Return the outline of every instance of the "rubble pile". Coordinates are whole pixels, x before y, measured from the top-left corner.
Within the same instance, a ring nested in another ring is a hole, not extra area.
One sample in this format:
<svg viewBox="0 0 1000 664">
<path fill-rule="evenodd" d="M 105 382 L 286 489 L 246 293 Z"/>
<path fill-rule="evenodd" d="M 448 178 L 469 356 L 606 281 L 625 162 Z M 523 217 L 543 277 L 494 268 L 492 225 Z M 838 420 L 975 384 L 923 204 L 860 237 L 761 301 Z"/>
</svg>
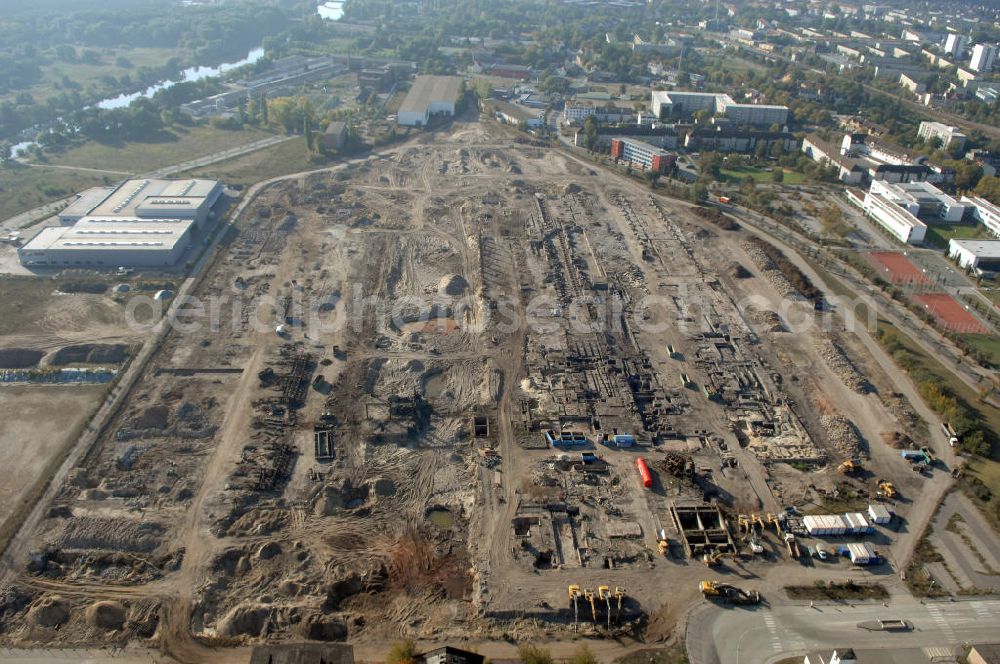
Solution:
<svg viewBox="0 0 1000 664">
<path fill-rule="evenodd" d="M 819 418 L 828 440 L 840 453 L 849 458 L 867 457 L 862 438 L 853 423 L 841 415 L 835 416 L 825 415 Z"/>
<path fill-rule="evenodd" d="M 824 361 L 849 389 L 860 394 L 866 394 L 870 392 L 871 388 L 870 384 L 854 365 L 840 346 L 832 339 L 826 336 L 816 337 L 815 348 Z"/>
<path fill-rule="evenodd" d="M 686 455 L 676 452 L 667 452 L 665 458 L 660 462 L 659 467 L 668 473 L 676 477 L 682 477 L 690 474 L 693 469 L 693 462 L 691 458 Z"/>
<path fill-rule="evenodd" d="M 782 298 L 798 298 L 798 292 L 783 274 L 773 260 L 756 244 L 749 242 L 743 242 L 741 246 L 761 272 L 766 279 Z"/>
</svg>

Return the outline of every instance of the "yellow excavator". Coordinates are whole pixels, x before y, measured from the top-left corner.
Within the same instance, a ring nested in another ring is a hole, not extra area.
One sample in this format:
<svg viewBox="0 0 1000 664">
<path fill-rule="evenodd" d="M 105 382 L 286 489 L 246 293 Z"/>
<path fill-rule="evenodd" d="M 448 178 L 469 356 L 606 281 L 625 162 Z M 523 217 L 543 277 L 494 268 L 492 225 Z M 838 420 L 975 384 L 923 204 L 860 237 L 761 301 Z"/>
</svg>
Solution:
<svg viewBox="0 0 1000 664">
<path fill-rule="evenodd" d="M 852 459 L 847 459 L 838 466 L 838 472 L 845 475 L 852 475 L 858 472 L 862 469 L 860 463 Z"/>
<path fill-rule="evenodd" d="M 759 529 L 758 532 L 762 533 L 764 529 L 764 523 L 760 516 L 756 513 L 751 514 L 751 527 L 755 527 Z"/>
<path fill-rule="evenodd" d="M 612 594 L 609 586 L 605 585 L 598 586 L 598 598 L 606 604 L 607 614 L 607 626 L 610 631 L 611 617 L 611 600 Z"/>
<path fill-rule="evenodd" d="M 574 630 L 576 631 L 578 623 L 578 601 L 581 595 L 581 590 L 579 585 L 574 584 L 569 586 L 568 587 L 568 591 L 569 601 L 573 608 L 574 612 Z"/>
<path fill-rule="evenodd" d="M 616 623 L 621 621 L 621 611 L 622 607 L 623 599 L 625 595 L 625 590 L 620 587 L 616 587 L 614 591 L 613 596 L 617 602 L 616 615 Z"/>
<path fill-rule="evenodd" d="M 767 522 L 775 526 L 776 532 L 779 537 L 782 535 L 782 529 L 780 521 L 775 514 L 771 513 L 767 513 Z"/>
<path fill-rule="evenodd" d="M 749 517 L 745 514 L 738 514 L 738 526 L 740 534 L 749 534 L 751 526 Z"/>
<path fill-rule="evenodd" d="M 592 590 L 588 589 L 584 589 L 583 594 L 584 598 L 589 602 L 592 610 L 592 619 L 595 625 L 597 621 L 595 595 Z"/>
<path fill-rule="evenodd" d="M 700 591 L 706 599 L 718 600 L 738 604 L 750 605 L 759 603 L 761 599 L 760 595 L 758 591 L 745 591 L 737 587 L 727 583 L 703 580 L 699 584 Z"/>
<path fill-rule="evenodd" d="M 892 482 L 884 479 L 879 479 L 877 485 L 877 496 L 891 499 L 896 497 L 897 492 Z"/>
</svg>

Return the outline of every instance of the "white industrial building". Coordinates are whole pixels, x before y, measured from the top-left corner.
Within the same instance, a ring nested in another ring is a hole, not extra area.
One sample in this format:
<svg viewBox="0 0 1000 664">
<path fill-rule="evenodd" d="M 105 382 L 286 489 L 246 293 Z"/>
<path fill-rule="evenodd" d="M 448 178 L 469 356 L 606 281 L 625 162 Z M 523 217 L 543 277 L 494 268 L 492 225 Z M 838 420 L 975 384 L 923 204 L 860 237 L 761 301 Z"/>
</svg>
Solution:
<svg viewBox="0 0 1000 664">
<path fill-rule="evenodd" d="M 59 215 L 60 225 L 44 228 L 18 250 L 19 259 L 25 266 L 42 267 L 168 267 L 177 263 L 189 247 L 192 229 L 202 225 L 209 216 L 223 189 L 219 182 L 208 180 L 145 180 L 130 180 L 115 188 L 98 188 L 85 191 Z"/>
<path fill-rule="evenodd" d="M 661 120 L 669 119 L 671 115 L 686 116 L 701 110 L 707 110 L 714 114 L 723 114 L 734 123 L 739 124 L 770 125 L 774 124 L 785 125 L 789 116 L 787 106 L 746 104 L 738 103 L 727 94 L 668 91 L 653 91 L 651 106 L 654 116 Z"/>
<path fill-rule="evenodd" d="M 964 269 L 972 269 L 978 272 L 1000 272 L 1000 240 L 980 240 L 954 239 L 949 240 L 948 256 L 956 261 L 957 265 Z"/>
<path fill-rule="evenodd" d="M 968 137 L 957 127 L 951 126 L 937 122 L 921 121 L 918 131 L 918 136 L 925 140 L 936 138 L 940 140 L 942 147 L 946 148 L 951 147 L 958 149 L 964 148 Z"/>
<path fill-rule="evenodd" d="M 960 222 L 963 217 L 966 207 L 949 195 L 943 192 L 929 182 L 910 182 L 892 183 L 884 181 L 874 181 L 870 188 L 870 192 L 887 198 L 897 205 L 904 208 L 912 215 L 933 221 L 952 223 Z"/>
<path fill-rule="evenodd" d="M 866 213 L 901 242 L 918 245 L 923 243 L 926 234 L 927 226 L 912 214 L 881 194 L 874 193 L 870 190 L 866 195 L 863 204 L 863 208 Z"/>
<path fill-rule="evenodd" d="M 963 196 L 961 202 L 972 208 L 974 218 L 985 226 L 986 229 L 995 236 L 1000 237 L 1000 207 L 981 197 L 973 197 Z"/>
<path fill-rule="evenodd" d="M 461 94 L 462 77 L 421 75 L 416 77 L 397 113 L 397 121 L 400 126 L 425 126 L 432 116 L 440 115 L 449 117 L 454 116 L 456 104 Z"/>
</svg>

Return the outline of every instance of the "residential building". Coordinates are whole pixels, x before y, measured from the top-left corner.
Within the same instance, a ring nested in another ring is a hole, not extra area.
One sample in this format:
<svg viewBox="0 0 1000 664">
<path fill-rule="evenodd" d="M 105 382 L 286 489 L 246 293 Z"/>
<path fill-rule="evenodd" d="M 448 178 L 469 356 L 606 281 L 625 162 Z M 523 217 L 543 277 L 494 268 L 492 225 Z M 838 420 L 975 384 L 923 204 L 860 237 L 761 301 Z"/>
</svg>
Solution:
<svg viewBox="0 0 1000 664">
<path fill-rule="evenodd" d="M 769 155 L 774 145 L 780 145 L 784 152 L 792 152 L 798 149 L 798 139 L 792 134 L 788 132 L 748 131 L 727 128 L 718 130 L 706 129 L 694 129 L 685 138 L 684 147 L 690 151 L 709 151 L 745 153 L 753 153 L 757 151 L 759 145 Z"/>
<path fill-rule="evenodd" d="M 859 161 L 851 157 L 843 155 L 838 148 L 821 140 L 818 136 L 813 135 L 803 139 L 801 149 L 804 153 L 816 162 L 837 168 L 839 179 L 846 184 L 860 184 L 865 176 L 865 170 Z"/>
<path fill-rule="evenodd" d="M 673 127 L 660 125 L 659 126 L 649 125 L 632 124 L 619 126 L 599 126 L 597 130 L 597 142 L 594 147 L 598 150 L 609 149 L 612 140 L 616 138 L 631 138 L 638 139 L 660 148 L 671 150 L 678 148 L 678 135 Z M 575 145 L 583 146 L 583 132 L 578 130 L 575 135 Z"/>
<path fill-rule="evenodd" d="M 949 55 L 960 59 L 964 54 L 968 41 L 968 36 L 955 33 L 949 33 L 945 39 L 944 52 Z"/>
<path fill-rule="evenodd" d="M 987 86 L 977 88 L 975 95 L 977 98 L 988 104 L 991 104 L 997 101 L 1000 96 L 1000 91 L 997 87 Z"/>
<path fill-rule="evenodd" d="M 641 140 L 626 138 L 616 138 L 611 140 L 611 155 L 615 160 L 628 162 L 649 170 L 654 170 L 660 173 L 665 173 L 671 168 L 676 160 L 676 155 Z"/>
<path fill-rule="evenodd" d="M 600 106 L 567 103 L 563 111 L 564 121 L 568 124 L 582 124 L 587 117 L 594 116 L 596 121 L 603 124 L 635 123 L 640 113 L 630 108 L 610 105 Z"/>
<path fill-rule="evenodd" d="M 224 188 L 220 182 L 209 180 L 164 180 L 145 179 L 127 181 L 115 188 L 93 189 L 83 192 L 60 216 L 60 226 L 44 228 L 18 250 L 19 259 L 25 266 L 48 267 L 168 267 L 176 264 L 190 246 L 192 231 L 205 223 Z"/>
<path fill-rule="evenodd" d="M 970 62 L 970 69 L 980 73 L 984 72 L 988 72 L 992 70 L 997 54 L 997 46 L 993 44 L 977 44 L 973 49 L 972 56 Z"/>
<path fill-rule="evenodd" d="M 948 256 L 954 260 L 961 269 L 974 269 L 977 273 L 990 272 L 1000 272 L 1000 240 L 973 240 L 952 238 L 949 242 L 948 251 Z"/>
<path fill-rule="evenodd" d="M 942 123 L 924 121 L 920 123 L 918 131 L 918 136 L 925 140 L 939 139 L 942 147 L 960 150 L 964 148 L 967 140 L 966 136 L 958 127 L 946 125 Z"/>
<path fill-rule="evenodd" d="M 973 197 L 963 196 L 961 202 L 972 208 L 973 218 L 980 223 L 982 223 L 987 230 L 996 237 L 1000 237 L 1000 207 L 981 197 Z"/>
<path fill-rule="evenodd" d="M 339 121 L 332 121 L 327 127 L 323 134 L 322 141 L 323 147 L 329 150 L 339 150 L 343 148 L 346 143 L 347 137 L 347 126 L 345 122 Z"/>
<path fill-rule="evenodd" d="M 723 114 L 736 124 L 767 125 L 777 124 L 782 125 L 787 124 L 788 110 L 787 106 L 747 104 L 736 103 L 728 94 L 673 91 L 653 91 L 651 106 L 654 116 L 661 120 L 665 120 L 671 117 L 683 117 L 704 110 L 713 114 Z"/>
<path fill-rule="evenodd" d="M 443 76 L 421 75 L 416 78 L 398 110 L 397 123 L 404 126 L 425 126 L 432 116 L 440 115 L 450 117 L 455 114 L 455 106 L 460 96 L 463 79 L 456 76 Z"/>
<path fill-rule="evenodd" d="M 906 73 L 900 74 L 899 82 L 900 86 L 914 94 L 917 95 L 921 94 L 926 91 L 926 84 L 923 82 L 922 77 L 916 74 Z"/>
</svg>

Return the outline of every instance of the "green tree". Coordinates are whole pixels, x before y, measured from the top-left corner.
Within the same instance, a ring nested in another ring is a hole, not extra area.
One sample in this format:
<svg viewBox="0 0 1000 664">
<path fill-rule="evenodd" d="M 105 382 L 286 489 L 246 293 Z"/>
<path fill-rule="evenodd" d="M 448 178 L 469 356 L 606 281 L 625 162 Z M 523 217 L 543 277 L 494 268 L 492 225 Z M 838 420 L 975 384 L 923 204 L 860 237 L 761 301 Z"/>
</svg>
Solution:
<svg viewBox="0 0 1000 664">
<path fill-rule="evenodd" d="M 386 660 L 386 664 L 416 664 L 418 654 L 415 643 L 409 639 L 404 641 L 398 641 L 393 644 Z"/>
<path fill-rule="evenodd" d="M 518 654 L 522 664 L 554 664 L 554 660 L 548 651 L 540 647 L 528 644 L 524 644 L 518 647 Z"/>
<path fill-rule="evenodd" d="M 784 169 L 779 167 L 775 167 L 772 172 L 772 181 L 779 184 L 784 182 Z"/>
<path fill-rule="evenodd" d="M 584 145 L 588 150 L 592 151 L 596 148 L 598 140 L 598 129 L 597 122 L 594 116 L 592 115 L 586 118 L 583 125 L 584 135 Z"/>
<path fill-rule="evenodd" d="M 644 174 L 644 176 L 649 183 L 651 188 L 656 189 L 658 181 L 660 179 L 661 175 L 659 171 L 655 169 L 648 169 Z"/>
</svg>

